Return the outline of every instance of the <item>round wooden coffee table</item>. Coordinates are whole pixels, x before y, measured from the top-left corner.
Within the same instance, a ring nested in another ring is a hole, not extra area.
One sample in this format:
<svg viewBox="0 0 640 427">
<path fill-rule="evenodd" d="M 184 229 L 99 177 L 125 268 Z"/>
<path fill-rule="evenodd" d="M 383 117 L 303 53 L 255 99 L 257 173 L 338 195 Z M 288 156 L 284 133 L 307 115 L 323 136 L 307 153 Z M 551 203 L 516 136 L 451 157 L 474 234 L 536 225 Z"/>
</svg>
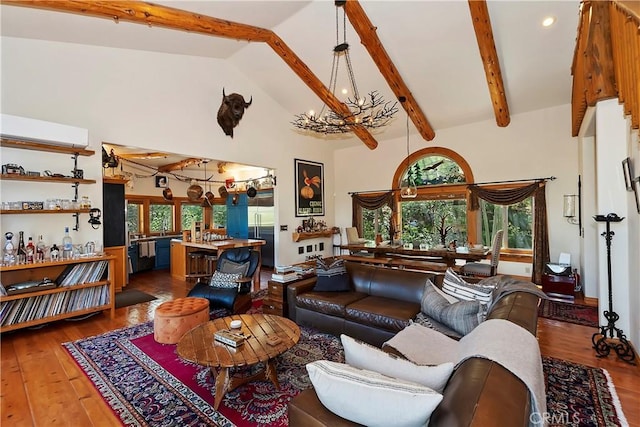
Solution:
<svg viewBox="0 0 640 427">
<path fill-rule="evenodd" d="M 293 321 L 279 316 L 262 314 L 242 314 L 216 319 L 202 324 L 188 331 L 180 340 L 177 345 L 177 352 L 180 357 L 203 366 L 209 366 L 214 377 L 216 386 L 214 405 L 214 409 L 218 409 L 224 395 L 228 392 L 249 381 L 269 379 L 279 391 L 279 386 L 274 358 L 291 348 L 297 343 L 300 337 L 300 329 Z M 238 347 L 234 347 L 223 344 L 214 340 L 214 332 L 224 329 L 230 329 L 230 323 L 234 320 L 241 320 L 243 326 L 238 330 L 246 337 L 245 342 Z M 240 376 L 230 375 L 230 368 L 235 368 L 254 365 L 260 362 L 265 362 L 265 368 L 256 374 L 249 376 Z M 280 340 L 277 344 L 272 345 L 267 342 L 269 337 L 277 336 Z"/>
</svg>

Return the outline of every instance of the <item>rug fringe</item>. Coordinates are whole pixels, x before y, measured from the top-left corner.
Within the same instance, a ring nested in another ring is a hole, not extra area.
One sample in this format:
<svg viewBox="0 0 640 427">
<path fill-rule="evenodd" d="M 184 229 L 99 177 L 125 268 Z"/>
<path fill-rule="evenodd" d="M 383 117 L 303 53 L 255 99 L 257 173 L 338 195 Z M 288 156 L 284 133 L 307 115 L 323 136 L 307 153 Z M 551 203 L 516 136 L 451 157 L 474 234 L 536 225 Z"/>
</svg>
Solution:
<svg viewBox="0 0 640 427">
<path fill-rule="evenodd" d="M 604 374 L 607 379 L 607 385 L 610 392 L 615 409 L 618 414 L 618 418 L 622 427 L 629 427 L 629 424 L 622 410 L 622 406 L 617 393 L 615 386 L 611 377 L 607 370 L 601 368 Z"/>
</svg>

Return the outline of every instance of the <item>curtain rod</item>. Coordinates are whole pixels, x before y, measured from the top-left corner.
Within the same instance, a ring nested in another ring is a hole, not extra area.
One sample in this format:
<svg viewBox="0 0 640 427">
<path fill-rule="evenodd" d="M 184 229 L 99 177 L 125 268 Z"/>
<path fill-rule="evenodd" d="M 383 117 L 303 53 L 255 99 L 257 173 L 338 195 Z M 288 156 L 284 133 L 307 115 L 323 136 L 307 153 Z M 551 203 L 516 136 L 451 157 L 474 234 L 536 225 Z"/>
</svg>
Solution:
<svg viewBox="0 0 640 427">
<path fill-rule="evenodd" d="M 465 183 L 461 185 L 484 185 L 488 184 L 509 183 L 525 182 L 534 181 L 548 181 L 546 180 L 552 181 L 556 179 L 555 175 L 550 177 L 529 179 L 513 180 L 494 181 L 475 183 Z M 349 195 L 365 194 L 372 193 L 380 193 L 392 191 L 397 191 L 401 189 L 399 188 L 397 189 L 374 190 L 370 190 L 358 192 L 348 192 Z"/>
</svg>

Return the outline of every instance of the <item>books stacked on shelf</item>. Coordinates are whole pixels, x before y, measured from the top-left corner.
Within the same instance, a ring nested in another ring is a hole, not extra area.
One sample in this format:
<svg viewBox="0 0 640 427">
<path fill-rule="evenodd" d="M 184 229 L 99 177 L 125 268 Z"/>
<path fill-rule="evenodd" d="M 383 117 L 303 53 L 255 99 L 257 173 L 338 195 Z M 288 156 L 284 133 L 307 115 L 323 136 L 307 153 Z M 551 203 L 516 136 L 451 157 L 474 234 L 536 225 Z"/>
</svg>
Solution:
<svg viewBox="0 0 640 427">
<path fill-rule="evenodd" d="M 62 292 L 0 302 L 0 326 L 8 326 L 31 321 L 47 317 L 56 316 L 62 314 L 94 308 L 100 306 L 107 306 L 110 302 L 110 287 L 107 285 L 78 289 L 66 292 Z"/>
<path fill-rule="evenodd" d="M 300 264 L 292 267 L 293 271 L 297 273 L 299 277 L 306 277 L 311 276 L 315 274 L 315 269 L 313 266 L 306 264 Z"/>
<path fill-rule="evenodd" d="M 96 282 L 102 280 L 108 265 L 108 261 L 96 261 L 71 265 L 66 267 L 64 271 L 60 274 L 56 280 L 56 283 L 60 286 L 70 286 L 79 284 Z"/>
<path fill-rule="evenodd" d="M 274 266 L 274 274 L 273 272 L 271 280 L 283 283 L 298 279 L 298 275 L 293 266 L 289 265 L 284 266 Z"/>
<path fill-rule="evenodd" d="M 280 272 L 281 273 L 276 272 L 272 273 L 272 275 L 271 280 L 279 282 L 284 283 L 298 279 L 298 274 L 295 270 L 291 269 L 292 270 L 288 270 Z"/>
<path fill-rule="evenodd" d="M 275 266 L 274 268 L 274 272 L 280 274 L 286 273 L 292 271 L 294 266 L 288 265 L 284 266 Z"/>
</svg>

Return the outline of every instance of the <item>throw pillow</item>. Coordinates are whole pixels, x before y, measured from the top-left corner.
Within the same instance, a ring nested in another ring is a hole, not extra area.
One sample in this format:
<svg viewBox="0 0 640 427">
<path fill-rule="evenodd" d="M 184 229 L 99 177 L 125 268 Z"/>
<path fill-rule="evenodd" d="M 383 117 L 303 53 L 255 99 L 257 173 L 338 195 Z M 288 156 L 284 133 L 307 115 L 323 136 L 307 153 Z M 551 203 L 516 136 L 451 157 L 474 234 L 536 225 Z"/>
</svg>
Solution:
<svg viewBox="0 0 640 427">
<path fill-rule="evenodd" d="M 348 274 L 343 259 L 338 259 L 328 264 L 325 260 L 319 259 L 316 263 L 316 270 L 317 280 L 313 290 L 320 292 L 330 292 L 349 291 L 351 288 Z"/>
<path fill-rule="evenodd" d="M 459 340 L 463 335 L 455 331 L 451 328 L 419 311 L 413 319 L 411 319 L 410 324 L 415 324 L 420 325 L 438 332 L 447 336 L 454 339 Z"/>
<path fill-rule="evenodd" d="M 426 315 L 447 326 L 462 335 L 465 335 L 475 328 L 478 324 L 484 320 L 484 310 L 479 301 L 461 301 L 451 304 L 439 293 L 431 281 L 427 280 L 421 302 L 421 311 Z"/>
<path fill-rule="evenodd" d="M 478 301 L 484 306 L 485 316 L 487 308 L 492 304 L 494 286 L 488 286 L 473 284 L 467 282 L 450 268 L 448 268 L 445 273 L 442 286 L 442 291 L 461 300 L 473 301 L 472 300 Z"/>
<path fill-rule="evenodd" d="M 354 339 L 346 335 L 342 334 L 341 339 L 344 348 L 345 358 L 345 362 L 349 365 L 358 368 L 372 371 L 395 378 L 411 381 L 421 384 L 441 393 L 453 371 L 454 363 L 445 363 L 435 366 L 426 365 L 422 366 L 416 364 L 363 342 Z"/>
<path fill-rule="evenodd" d="M 309 376 L 319 399 L 325 407 L 341 417 L 356 423 L 374 427 L 381 426 L 423 426 L 427 424 L 432 412 L 442 400 L 443 396 L 430 388 L 409 381 L 393 378 L 374 372 L 360 369 L 344 364 L 321 360 L 306 365 Z"/>
<path fill-rule="evenodd" d="M 210 287 L 225 288 L 237 288 L 238 286 L 237 281 L 243 277 L 240 273 L 225 273 L 216 270 L 212 276 L 209 283 Z"/>
<path fill-rule="evenodd" d="M 224 259 L 219 260 L 219 264 L 217 270 L 224 273 L 230 273 L 241 274 L 242 277 L 245 277 L 247 275 L 250 264 L 249 262 L 239 263 L 232 261 L 222 258 Z"/>
</svg>

